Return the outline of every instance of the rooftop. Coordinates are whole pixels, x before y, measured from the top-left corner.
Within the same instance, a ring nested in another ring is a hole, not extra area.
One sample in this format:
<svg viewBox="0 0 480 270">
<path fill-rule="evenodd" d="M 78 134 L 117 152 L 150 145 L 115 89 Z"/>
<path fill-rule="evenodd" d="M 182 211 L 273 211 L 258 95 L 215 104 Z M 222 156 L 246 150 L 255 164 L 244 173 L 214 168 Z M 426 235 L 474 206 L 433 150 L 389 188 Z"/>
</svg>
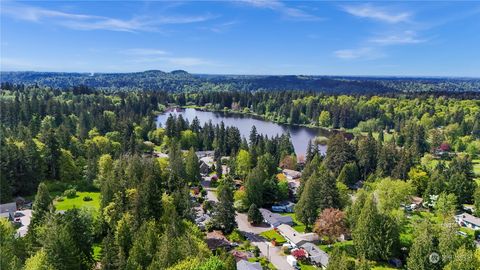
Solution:
<svg viewBox="0 0 480 270">
<path fill-rule="evenodd" d="M 326 266 L 328 265 L 329 257 L 329 256 L 326 252 L 322 250 L 317 246 L 309 242 L 307 242 L 300 246 L 308 252 L 310 260 L 311 260 L 317 264 L 322 264 L 320 265 Z"/>
<path fill-rule="evenodd" d="M 303 243 L 310 242 L 318 240 L 318 236 L 314 233 L 302 233 L 298 232 L 293 228 L 290 225 L 284 224 L 277 226 L 278 231 L 291 242 L 296 245 L 302 245 Z"/>
<path fill-rule="evenodd" d="M 289 216 L 283 216 L 279 214 L 275 213 L 273 213 L 267 209 L 261 208 L 260 211 L 261 212 L 263 217 L 266 222 L 273 226 L 277 226 L 281 224 L 293 224 L 293 219 Z"/>
<path fill-rule="evenodd" d="M 241 261 L 237 262 L 237 270 L 262 270 L 262 268 L 259 262 L 249 262 L 245 260 L 239 260 Z"/>
</svg>

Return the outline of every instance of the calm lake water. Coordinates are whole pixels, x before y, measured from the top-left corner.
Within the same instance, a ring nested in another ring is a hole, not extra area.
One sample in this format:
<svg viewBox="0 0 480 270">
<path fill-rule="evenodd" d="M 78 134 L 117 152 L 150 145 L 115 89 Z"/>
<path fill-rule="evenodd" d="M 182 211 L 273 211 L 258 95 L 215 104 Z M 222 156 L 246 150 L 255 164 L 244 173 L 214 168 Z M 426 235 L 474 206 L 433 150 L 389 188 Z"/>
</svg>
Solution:
<svg viewBox="0 0 480 270">
<path fill-rule="evenodd" d="M 312 128 L 299 126 L 279 124 L 267 121 L 250 116 L 241 114 L 218 112 L 209 112 L 189 108 L 179 111 L 170 111 L 162 114 L 157 117 L 157 126 L 161 126 L 164 127 L 169 114 L 181 116 L 190 122 L 196 117 L 198 118 L 202 127 L 206 122 L 211 121 L 213 125 L 219 124 L 223 121 L 226 126 L 233 126 L 238 128 L 243 138 L 244 136 L 248 140 L 252 126 L 256 126 L 257 132 L 264 135 L 271 137 L 285 133 L 289 133 L 297 156 L 301 155 L 305 155 L 309 140 L 313 140 L 316 136 L 323 136 L 327 137 L 330 135 L 327 130 L 318 128 Z M 320 151 L 324 154 L 326 150 L 326 146 L 320 146 Z"/>
</svg>

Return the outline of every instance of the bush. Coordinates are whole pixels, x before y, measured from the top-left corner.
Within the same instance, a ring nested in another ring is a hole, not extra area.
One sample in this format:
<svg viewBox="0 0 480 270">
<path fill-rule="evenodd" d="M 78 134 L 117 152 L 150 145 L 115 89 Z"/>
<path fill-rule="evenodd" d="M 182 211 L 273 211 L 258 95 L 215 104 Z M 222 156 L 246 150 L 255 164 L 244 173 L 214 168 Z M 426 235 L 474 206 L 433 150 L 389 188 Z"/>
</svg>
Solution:
<svg viewBox="0 0 480 270">
<path fill-rule="evenodd" d="M 64 197 L 60 196 L 56 198 L 56 201 L 60 202 L 64 201 Z"/>
<path fill-rule="evenodd" d="M 93 199 L 89 196 L 85 196 L 83 199 L 83 201 L 92 201 Z"/>
<path fill-rule="evenodd" d="M 68 189 L 64 191 L 63 196 L 67 197 L 68 198 L 73 198 L 77 196 L 76 193 L 77 192 L 76 189 L 72 188 L 73 189 Z"/>
</svg>

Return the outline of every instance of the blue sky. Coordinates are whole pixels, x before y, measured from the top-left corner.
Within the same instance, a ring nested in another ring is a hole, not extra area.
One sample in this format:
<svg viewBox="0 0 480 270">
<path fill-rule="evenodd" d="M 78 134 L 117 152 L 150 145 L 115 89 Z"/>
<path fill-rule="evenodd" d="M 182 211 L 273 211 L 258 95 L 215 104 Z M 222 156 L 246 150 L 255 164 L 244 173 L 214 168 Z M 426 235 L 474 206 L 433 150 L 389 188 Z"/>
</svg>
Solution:
<svg viewBox="0 0 480 270">
<path fill-rule="evenodd" d="M 47 1 L 5 1 L 1 0 L 1 70 L 14 70 L 104 72 L 125 72 L 155 69 L 167 71 L 183 69 L 193 73 L 236 74 L 283 74 L 350 75 L 449 76 L 480 77 L 480 2 L 464 2 L 414 2 L 408 1 L 339 2 L 317 1 L 313 2 L 261 0 L 209 2 L 201 1 L 180 2 L 167 1 Z"/>
</svg>

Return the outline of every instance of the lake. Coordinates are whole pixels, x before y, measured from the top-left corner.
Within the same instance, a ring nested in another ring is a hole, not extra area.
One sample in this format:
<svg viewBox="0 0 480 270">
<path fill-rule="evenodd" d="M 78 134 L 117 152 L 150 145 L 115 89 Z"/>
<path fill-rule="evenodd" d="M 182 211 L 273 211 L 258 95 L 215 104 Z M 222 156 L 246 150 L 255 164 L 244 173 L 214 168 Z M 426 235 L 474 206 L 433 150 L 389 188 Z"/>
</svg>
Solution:
<svg viewBox="0 0 480 270">
<path fill-rule="evenodd" d="M 244 136 L 248 140 L 252 126 L 256 126 L 257 133 L 273 137 L 285 133 L 289 133 L 297 156 L 305 155 L 309 140 L 313 141 L 316 136 L 322 136 L 327 137 L 331 134 L 328 130 L 317 128 L 313 128 L 293 125 L 279 124 L 248 115 L 232 113 L 203 111 L 191 108 L 187 108 L 183 110 L 178 110 L 168 111 L 162 114 L 157 117 L 157 126 L 161 126 L 164 127 L 167 119 L 170 114 L 178 116 L 182 114 L 182 117 L 190 122 L 196 117 L 198 118 L 202 126 L 207 122 L 211 121 L 213 125 L 219 124 L 223 121 L 226 126 L 233 126 L 238 128 L 243 138 Z M 325 154 L 326 150 L 326 146 L 320 146 L 319 149 L 321 153 Z"/>
</svg>

